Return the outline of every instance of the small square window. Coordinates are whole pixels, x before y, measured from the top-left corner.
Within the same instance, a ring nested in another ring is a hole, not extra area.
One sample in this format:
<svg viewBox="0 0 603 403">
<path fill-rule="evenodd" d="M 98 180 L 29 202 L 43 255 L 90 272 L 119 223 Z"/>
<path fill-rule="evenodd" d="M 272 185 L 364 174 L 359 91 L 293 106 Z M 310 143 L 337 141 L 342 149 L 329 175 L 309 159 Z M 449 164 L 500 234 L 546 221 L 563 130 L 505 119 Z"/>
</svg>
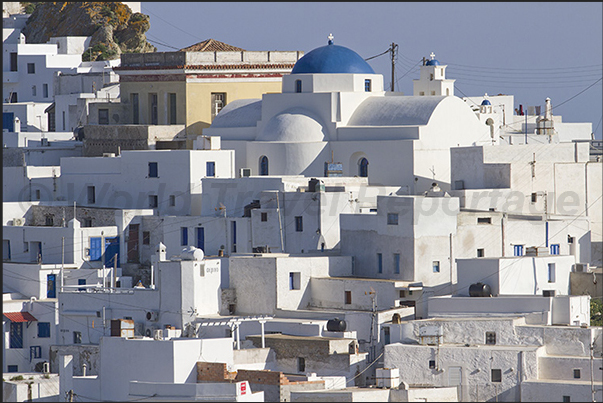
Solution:
<svg viewBox="0 0 603 403">
<path fill-rule="evenodd" d="M 477 257 L 483 257 L 485 256 L 485 252 L 483 248 L 479 248 L 481 249 L 477 249 Z"/>
<path fill-rule="evenodd" d="M 387 224 L 390 225 L 398 225 L 398 213 L 388 213 L 387 216 Z"/>
<path fill-rule="evenodd" d="M 490 345 L 495 345 L 496 343 L 496 332 L 486 332 L 486 335 L 485 344 Z"/>
<path fill-rule="evenodd" d="M 297 232 L 302 232 L 303 230 L 303 217 L 301 216 L 296 216 L 295 219 L 295 227 Z"/>
<path fill-rule="evenodd" d="M 87 189 L 87 196 L 88 204 L 94 204 L 95 202 L 95 187 L 93 186 L 88 186 Z"/>
<path fill-rule="evenodd" d="M 188 244 L 188 228 L 186 227 L 181 227 L 181 246 L 187 246 Z"/>
<path fill-rule="evenodd" d="M 435 273 L 439 273 L 440 271 L 440 262 L 438 261 L 433 261 L 432 268 L 433 266 L 433 272 Z"/>
<path fill-rule="evenodd" d="M 174 207 L 176 203 L 175 195 L 170 195 L 169 198 L 169 203 L 171 207 Z"/>
<path fill-rule="evenodd" d="M 52 215 L 47 215 L 45 218 L 45 226 L 53 226 L 54 224 L 54 220 Z"/>
<path fill-rule="evenodd" d="M 158 206 L 158 196 L 156 195 L 150 195 L 149 198 L 149 207 L 152 208 L 157 208 Z"/>
<path fill-rule="evenodd" d="M 98 124 L 101 125 L 108 125 L 109 123 L 109 110 L 107 109 L 99 109 L 98 112 Z"/>
<path fill-rule="evenodd" d="M 149 162 L 148 165 L 148 177 L 151 178 L 157 178 L 158 176 L 158 163 L 156 162 Z"/>
<path fill-rule="evenodd" d="M 569 396 L 565 396 L 564 394 L 563 399 L 562 401 L 565 402 L 571 402 L 571 397 Z"/>
<path fill-rule="evenodd" d="M 27 63 L 27 70 L 28 74 L 35 74 L 35 63 Z"/>
<path fill-rule="evenodd" d="M 533 192 L 535 193 L 531 193 L 531 201 L 532 203 L 536 203 L 537 201 L 537 193 Z"/>
<path fill-rule="evenodd" d="M 84 218 L 83 223 L 83 227 L 92 227 L 92 219 L 90 218 Z"/>
<path fill-rule="evenodd" d="M 500 369 L 492 369 L 491 372 L 491 382 L 502 382 L 502 370 Z"/>
<path fill-rule="evenodd" d="M 404 290 L 400 290 L 399 293 L 399 297 L 402 298 L 406 298 L 406 291 Z"/>
<path fill-rule="evenodd" d="M 555 263 L 549 263 L 548 266 L 548 282 L 550 283 L 554 283 L 556 280 L 556 270 Z"/>
<path fill-rule="evenodd" d="M 352 302 L 352 296 L 351 291 L 345 291 L 344 294 L 345 299 L 345 303 L 346 305 L 350 305 Z"/>
<path fill-rule="evenodd" d="M 50 323 L 48 322 L 38 322 L 38 337 L 41 338 L 49 338 L 50 336 Z"/>
<path fill-rule="evenodd" d="M 206 162 L 206 176 L 209 177 L 215 177 L 215 162 L 211 161 L 207 161 L 209 162 Z"/>
<path fill-rule="evenodd" d="M 42 357 L 42 355 L 41 346 L 31 346 L 30 349 L 30 360 L 33 359 L 38 359 Z"/>
<path fill-rule="evenodd" d="M 268 217 L 268 216 L 267 212 L 262 212 L 261 215 L 261 220 L 262 222 L 266 222 Z"/>
<path fill-rule="evenodd" d="M 148 231 L 143 231 L 142 236 L 142 241 L 143 245 L 150 245 L 150 232 Z"/>
<path fill-rule="evenodd" d="M 434 369 L 436 368 L 435 361 L 436 360 L 430 360 L 429 363 L 429 369 Z"/>
<path fill-rule="evenodd" d="M 301 273 L 299 272 L 290 272 L 289 275 L 289 289 L 292 290 L 300 290 L 301 288 L 301 280 L 300 282 L 301 277 Z"/>
<path fill-rule="evenodd" d="M 365 92 L 371 92 L 372 88 L 371 81 L 370 79 L 365 79 Z"/>
<path fill-rule="evenodd" d="M 7 372 L 11 373 L 15 373 L 18 372 L 18 365 L 8 365 L 7 368 Z"/>
<path fill-rule="evenodd" d="M 74 331 L 73 334 L 73 344 L 81 344 L 82 342 L 82 336 L 80 331 Z"/>
<path fill-rule="evenodd" d="M 581 370 L 579 369 L 575 369 L 573 370 L 574 378 L 577 379 L 581 378 Z"/>
<path fill-rule="evenodd" d="M 480 224 L 492 224 L 491 217 L 478 217 L 477 219 L 477 223 Z"/>
<path fill-rule="evenodd" d="M 302 357 L 298 357 L 297 362 L 298 372 L 305 372 L 305 359 Z"/>
</svg>

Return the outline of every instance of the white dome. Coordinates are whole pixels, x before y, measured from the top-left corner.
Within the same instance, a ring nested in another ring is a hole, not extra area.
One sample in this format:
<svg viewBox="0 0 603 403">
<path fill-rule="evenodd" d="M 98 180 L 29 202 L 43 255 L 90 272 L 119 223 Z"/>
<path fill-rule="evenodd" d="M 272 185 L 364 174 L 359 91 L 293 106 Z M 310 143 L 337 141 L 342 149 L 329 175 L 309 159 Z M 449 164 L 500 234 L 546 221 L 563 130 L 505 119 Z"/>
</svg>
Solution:
<svg viewBox="0 0 603 403">
<path fill-rule="evenodd" d="M 241 99 L 239 100 L 235 100 L 227 104 L 214 119 L 211 125 L 211 128 L 222 128 L 245 127 L 254 127 L 261 117 L 261 107 L 262 103 L 261 99 Z"/>
<path fill-rule="evenodd" d="M 317 119 L 313 117 L 311 112 L 302 108 L 294 108 L 285 111 L 271 118 L 257 137 L 256 141 L 294 142 L 316 142 L 325 141 L 325 133 L 322 125 Z"/>
</svg>

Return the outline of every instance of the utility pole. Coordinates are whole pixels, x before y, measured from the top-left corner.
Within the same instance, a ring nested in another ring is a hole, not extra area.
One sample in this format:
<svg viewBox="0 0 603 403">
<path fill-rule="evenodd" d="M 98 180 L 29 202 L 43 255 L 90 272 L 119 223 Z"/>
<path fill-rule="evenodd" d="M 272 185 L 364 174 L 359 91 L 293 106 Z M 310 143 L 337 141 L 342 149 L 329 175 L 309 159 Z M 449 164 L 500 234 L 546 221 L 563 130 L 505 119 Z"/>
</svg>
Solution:
<svg viewBox="0 0 603 403">
<path fill-rule="evenodd" d="M 391 91 L 394 92 L 395 78 L 395 58 L 398 45 L 393 42 L 392 42 L 390 50 L 391 56 Z"/>
</svg>

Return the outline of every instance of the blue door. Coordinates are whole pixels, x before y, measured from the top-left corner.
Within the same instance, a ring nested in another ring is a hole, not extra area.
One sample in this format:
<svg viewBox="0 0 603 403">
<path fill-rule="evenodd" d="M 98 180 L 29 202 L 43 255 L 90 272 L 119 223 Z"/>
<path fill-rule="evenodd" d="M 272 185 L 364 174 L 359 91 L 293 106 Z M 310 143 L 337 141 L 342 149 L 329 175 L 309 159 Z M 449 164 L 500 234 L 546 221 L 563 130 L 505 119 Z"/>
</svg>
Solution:
<svg viewBox="0 0 603 403">
<path fill-rule="evenodd" d="M 6 129 L 10 132 L 14 132 L 14 113 L 12 112 L 3 112 L 3 130 Z"/>
<path fill-rule="evenodd" d="M 47 277 L 47 298 L 56 298 L 56 275 L 54 274 L 48 274 Z"/>
<path fill-rule="evenodd" d="M 196 230 L 197 231 L 196 236 L 196 247 L 202 249 L 205 253 L 204 240 L 204 228 L 202 227 L 197 227 Z"/>
<path fill-rule="evenodd" d="M 119 246 L 119 236 L 111 238 L 105 238 L 105 259 L 104 259 L 106 267 L 120 267 Z"/>
</svg>

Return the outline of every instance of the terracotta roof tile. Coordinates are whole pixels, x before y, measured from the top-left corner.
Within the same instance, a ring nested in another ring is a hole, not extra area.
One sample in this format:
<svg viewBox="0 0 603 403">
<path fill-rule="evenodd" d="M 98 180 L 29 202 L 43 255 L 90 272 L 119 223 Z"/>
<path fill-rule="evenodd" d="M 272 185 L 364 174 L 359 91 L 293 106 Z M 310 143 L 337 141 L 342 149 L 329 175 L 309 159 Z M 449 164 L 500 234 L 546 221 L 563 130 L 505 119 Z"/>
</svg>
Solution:
<svg viewBox="0 0 603 403">
<path fill-rule="evenodd" d="M 32 315 L 28 312 L 4 312 L 3 315 L 8 319 L 13 322 L 22 322 L 37 321 L 37 319 Z"/>
<path fill-rule="evenodd" d="M 227 51 L 244 51 L 244 49 L 227 44 L 210 38 L 210 39 L 203 41 L 185 48 L 180 49 L 180 51 L 187 52 L 204 52 Z"/>
</svg>

